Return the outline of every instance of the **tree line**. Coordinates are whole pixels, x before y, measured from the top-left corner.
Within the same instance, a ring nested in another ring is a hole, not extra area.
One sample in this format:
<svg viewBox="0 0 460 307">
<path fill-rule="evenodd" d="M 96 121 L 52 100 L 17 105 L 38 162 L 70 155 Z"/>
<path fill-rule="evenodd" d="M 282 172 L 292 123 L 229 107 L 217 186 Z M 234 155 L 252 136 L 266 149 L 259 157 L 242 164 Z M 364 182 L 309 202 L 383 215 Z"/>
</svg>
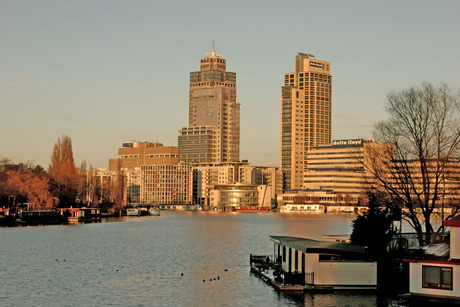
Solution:
<svg viewBox="0 0 460 307">
<path fill-rule="evenodd" d="M 91 164 L 88 170 L 85 160 L 78 169 L 75 165 L 71 138 L 66 135 L 61 135 L 53 146 L 50 163 L 47 172 L 42 166 L 33 166 L 31 162 L 15 164 L 8 158 L 0 159 L 0 207 L 14 207 L 19 204 L 28 203 L 30 210 L 41 210 L 59 207 L 82 206 L 97 206 L 110 207 L 121 203 L 123 193 L 118 185 L 111 180 L 103 180 Z"/>
</svg>

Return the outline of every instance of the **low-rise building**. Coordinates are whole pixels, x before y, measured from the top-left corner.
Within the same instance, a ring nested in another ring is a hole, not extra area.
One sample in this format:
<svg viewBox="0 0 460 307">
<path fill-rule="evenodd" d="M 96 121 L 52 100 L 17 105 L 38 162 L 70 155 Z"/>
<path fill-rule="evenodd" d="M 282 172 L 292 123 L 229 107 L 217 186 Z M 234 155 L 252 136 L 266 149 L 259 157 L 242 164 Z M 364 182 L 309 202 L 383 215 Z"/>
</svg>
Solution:
<svg viewBox="0 0 460 307">
<path fill-rule="evenodd" d="M 251 203 L 251 206 L 273 207 L 276 203 L 276 195 L 282 191 L 282 178 L 280 170 L 275 167 L 264 167 L 252 166 L 246 161 L 241 162 L 225 163 L 197 164 L 193 166 L 193 196 L 195 203 L 207 207 L 222 208 L 228 205 L 223 206 L 220 202 L 220 193 L 231 193 L 228 191 L 236 191 L 240 189 L 244 186 L 257 193 L 257 197 L 250 196 L 250 199 L 256 199 L 256 202 L 245 200 L 245 203 Z M 230 207 L 240 207 L 238 198 L 230 197 L 236 201 Z"/>
</svg>

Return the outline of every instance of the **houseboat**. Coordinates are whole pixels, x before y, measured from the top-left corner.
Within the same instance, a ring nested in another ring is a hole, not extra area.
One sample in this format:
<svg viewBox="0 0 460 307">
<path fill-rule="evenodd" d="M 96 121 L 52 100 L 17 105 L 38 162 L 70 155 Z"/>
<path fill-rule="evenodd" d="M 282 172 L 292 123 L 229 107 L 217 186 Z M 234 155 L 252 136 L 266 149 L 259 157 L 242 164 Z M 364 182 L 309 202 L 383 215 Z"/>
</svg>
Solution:
<svg viewBox="0 0 460 307">
<path fill-rule="evenodd" d="M 101 209 L 99 208 L 88 208 L 84 207 L 82 208 L 63 208 L 61 209 L 61 213 L 64 217 L 68 219 L 68 222 L 72 224 L 77 223 L 83 223 L 100 222 L 102 217 Z"/>
<path fill-rule="evenodd" d="M 303 238 L 287 236 L 269 236 L 274 245 L 274 250 L 272 256 L 250 256 L 251 271 L 276 288 L 280 290 L 294 291 L 315 290 L 371 290 L 377 288 L 377 263 L 368 258 L 366 247 L 343 242 L 325 241 L 320 241 Z"/>
<path fill-rule="evenodd" d="M 140 212 L 139 208 L 126 208 L 126 215 L 129 216 L 140 216 Z"/>
<path fill-rule="evenodd" d="M 36 211 L 24 211 L 20 212 L 20 218 L 23 224 L 28 225 L 40 225 L 59 224 L 68 223 L 68 219 L 65 218 L 59 211 L 51 210 L 38 210 Z"/>
<path fill-rule="evenodd" d="M 443 222 L 443 226 L 450 227 L 450 241 L 434 243 L 421 248 L 411 250 L 406 260 L 409 264 L 409 286 L 410 298 L 414 300 L 420 299 L 425 301 L 429 300 L 437 304 L 445 304 L 452 303 L 460 305 L 460 215 L 450 220 Z"/>
<path fill-rule="evenodd" d="M 154 205 L 142 205 L 137 208 L 140 210 L 140 215 L 143 216 L 159 216 L 160 214 L 160 210 L 158 206 Z"/>
</svg>

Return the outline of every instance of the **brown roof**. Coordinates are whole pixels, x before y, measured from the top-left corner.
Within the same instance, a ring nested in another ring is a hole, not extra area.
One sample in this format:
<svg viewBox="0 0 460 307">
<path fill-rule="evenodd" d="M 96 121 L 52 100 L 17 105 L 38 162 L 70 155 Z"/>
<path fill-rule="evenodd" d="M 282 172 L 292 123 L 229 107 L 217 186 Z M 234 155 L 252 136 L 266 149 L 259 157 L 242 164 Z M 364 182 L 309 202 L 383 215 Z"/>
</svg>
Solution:
<svg viewBox="0 0 460 307">
<path fill-rule="evenodd" d="M 443 225 L 445 226 L 456 227 L 460 227 L 460 215 L 456 215 L 458 216 L 454 216 L 452 219 L 444 221 L 443 220 Z"/>
</svg>

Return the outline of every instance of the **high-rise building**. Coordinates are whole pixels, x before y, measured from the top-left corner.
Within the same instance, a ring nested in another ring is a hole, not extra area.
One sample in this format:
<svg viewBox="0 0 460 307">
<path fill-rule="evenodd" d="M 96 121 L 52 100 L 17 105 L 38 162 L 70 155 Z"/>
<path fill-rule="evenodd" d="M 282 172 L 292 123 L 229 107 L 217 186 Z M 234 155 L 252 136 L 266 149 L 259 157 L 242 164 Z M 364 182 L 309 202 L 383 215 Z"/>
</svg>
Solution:
<svg viewBox="0 0 460 307">
<path fill-rule="evenodd" d="M 178 139 L 179 151 L 179 161 L 186 163 L 207 163 L 238 162 L 240 145 L 240 105 L 237 101 L 236 88 L 236 73 L 226 71 L 226 60 L 216 53 L 213 45 L 212 52 L 208 53 L 206 57 L 201 60 L 200 71 L 190 72 L 189 99 L 189 126 L 181 128 Z"/>
<path fill-rule="evenodd" d="M 310 148 L 325 144 L 331 144 L 331 110 L 332 80 L 330 62 L 318 60 L 312 55 L 299 52 L 295 60 L 294 73 L 288 73 L 284 75 L 284 85 L 281 90 L 281 167 L 283 175 L 284 189 L 302 189 L 304 173 L 306 166 L 307 152 Z"/>
</svg>

